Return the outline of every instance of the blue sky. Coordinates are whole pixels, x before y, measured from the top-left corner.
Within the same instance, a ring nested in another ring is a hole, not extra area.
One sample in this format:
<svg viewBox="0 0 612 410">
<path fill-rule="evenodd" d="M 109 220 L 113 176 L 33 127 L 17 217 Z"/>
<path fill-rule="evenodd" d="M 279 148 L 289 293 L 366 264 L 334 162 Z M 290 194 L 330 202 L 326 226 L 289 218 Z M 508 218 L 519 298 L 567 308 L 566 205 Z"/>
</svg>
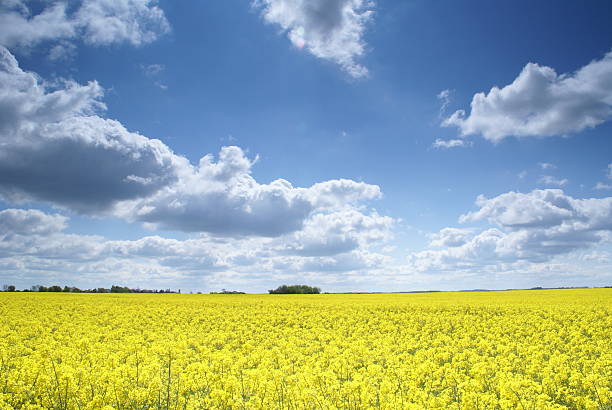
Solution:
<svg viewBox="0 0 612 410">
<path fill-rule="evenodd" d="M 610 285 L 612 261 L 612 123 L 612 7 L 609 2 L 553 2 L 297 0 L 178 2 L 142 0 L 45 2 L 13 0 L 0 5 L 0 282 L 25 287 L 58 283 L 83 287 L 119 285 L 204 291 L 226 288 L 259 293 L 283 283 L 313 283 L 328 291 L 365 291 Z"/>
</svg>

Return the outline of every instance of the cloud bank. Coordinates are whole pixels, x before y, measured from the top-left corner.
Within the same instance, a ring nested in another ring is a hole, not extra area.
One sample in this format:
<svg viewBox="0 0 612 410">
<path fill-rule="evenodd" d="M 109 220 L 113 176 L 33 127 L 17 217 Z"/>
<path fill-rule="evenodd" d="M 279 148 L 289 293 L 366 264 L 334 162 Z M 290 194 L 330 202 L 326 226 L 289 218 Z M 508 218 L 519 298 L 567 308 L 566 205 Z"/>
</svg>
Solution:
<svg viewBox="0 0 612 410">
<path fill-rule="evenodd" d="M 346 73 L 355 78 L 367 76 L 368 72 L 367 68 L 357 63 L 357 59 L 364 54 L 366 45 L 363 39 L 363 35 L 367 24 L 373 17 L 373 3 L 367 0 L 254 0 L 253 5 L 261 10 L 262 16 L 267 23 L 279 25 L 294 45 L 299 48 L 304 48 L 317 57 L 331 61 L 339 65 Z"/>
<path fill-rule="evenodd" d="M 319 280 L 356 271 L 363 273 L 366 269 L 380 268 L 388 262 L 385 256 L 369 250 L 371 246 L 382 243 L 389 239 L 393 220 L 373 213 L 368 215 L 349 209 L 326 215 L 319 214 L 307 220 L 304 230 L 274 238 L 244 237 L 225 240 L 206 235 L 184 240 L 150 236 L 134 240 L 107 240 L 99 236 L 69 234 L 65 232 L 68 218 L 58 214 L 47 214 L 37 210 L 7 209 L 0 212 L 0 279 L 13 281 L 24 278 L 44 285 L 57 281 L 74 284 L 85 283 L 87 287 L 94 283 L 108 286 L 107 281 L 112 280 L 148 287 L 153 283 L 185 283 L 192 287 L 210 286 L 211 282 L 219 281 L 225 283 L 233 278 L 243 282 L 248 277 L 255 281 L 263 273 L 267 281 L 278 277 L 300 277 L 316 275 Z"/>
<path fill-rule="evenodd" d="M 498 142 L 510 136 L 521 137 L 538 137 L 555 136 L 578 132 L 598 125 L 609 120 L 612 115 L 612 52 L 608 52 L 601 60 L 592 61 L 574 73 L 558 75 L 553 68 L 532 63 L 527 64 L 517 78 L 510 84 L 502 88 L 494 87 L 486 94 L 482 92 L 474 95 L 471 104 L 471 110 L 468 115 L 464 110 L 459 110 L 443 121 L 442 126 L 457 126 L 462 136 L 479 135 L 492 142 Z"/>
<path fill-rule="evenodd" d="M 475 269 L 486 266 L 497 266 L 521 262 L 538 263 L 549 262 L 555 257 L 586 249 L 609 242 L 612 237 L 612 198 L 577 199 L 567 195 L 561 189 L 544 189 L 525 193 L 509 192 L 490 199 L 481 196 L 476 200 L 479 210 L 460 216 L 460 223 L 487 221 L 495 226 L 480 230 L 470 229 L 446 228 L 432 236 L 431 247 L 436 248 L 412 254 L 409 259 L 413 267 L 421 271 L 450 270 L 454 268 L 468 268 Z"/>
</svg>

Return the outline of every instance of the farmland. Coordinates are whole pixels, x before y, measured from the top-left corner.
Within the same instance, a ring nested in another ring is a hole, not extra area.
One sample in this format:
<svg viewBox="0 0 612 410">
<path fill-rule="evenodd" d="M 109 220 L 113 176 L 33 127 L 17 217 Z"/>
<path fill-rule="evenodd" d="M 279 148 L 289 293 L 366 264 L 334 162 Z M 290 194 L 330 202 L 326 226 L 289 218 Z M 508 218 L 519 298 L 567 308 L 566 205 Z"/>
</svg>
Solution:
<svg viewBox="0 0 612 410">
<path fill-rule="evenodd" d="M 0 293 L 0 409 L 23 408 L 93 409 L 98 408 L 311 408 L 453 408 L 457 409 L 494 408 L 611 408 L 612 370 L 612 289 L 576 289 L 562 290 L 455 293 L 354 295 L 203 295 Z"/>
</svg>

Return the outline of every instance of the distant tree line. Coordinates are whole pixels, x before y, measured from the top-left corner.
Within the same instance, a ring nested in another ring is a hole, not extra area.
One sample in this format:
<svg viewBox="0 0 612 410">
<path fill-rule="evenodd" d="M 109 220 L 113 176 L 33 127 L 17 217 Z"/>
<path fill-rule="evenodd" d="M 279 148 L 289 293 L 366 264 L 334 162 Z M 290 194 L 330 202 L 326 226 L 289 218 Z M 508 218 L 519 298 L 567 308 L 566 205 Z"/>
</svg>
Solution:
<svg viewBox="0 0 612 410">
<path fill-rule="evenodd" d="M 55 292 L 78 293 L 181 293 L 180 289 L 176 291 L 169 289 L 148 289 L 132 288 L 114 285 L 109 288 L 104 288 L 82 289 L 75 287 L 64 286 L 63 288 L 58 285 L 49 286 L 35 285 L 28 289 L 23 289 L 22 292 Z M 2 290 L 6 292 L 19 292 L 14 285 L 4 285 Z"/>
<path fill-rule="evenodd" d="M 321 289 L 317 287 L 313 287 L 306 285 L 281 285 L 275 289 L 269 290 L 269 294 L 321 294 Z"/>
</svg>

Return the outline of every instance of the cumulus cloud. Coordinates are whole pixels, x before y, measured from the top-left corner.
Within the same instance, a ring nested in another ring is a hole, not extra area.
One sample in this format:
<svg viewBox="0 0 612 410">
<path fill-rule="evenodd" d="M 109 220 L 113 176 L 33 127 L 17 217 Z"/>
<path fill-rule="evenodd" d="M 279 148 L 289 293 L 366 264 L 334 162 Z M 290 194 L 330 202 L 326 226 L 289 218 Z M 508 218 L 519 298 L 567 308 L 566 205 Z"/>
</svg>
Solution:
<svg viewBox="0 0 612 410">
<path fill-rule="evenodd" d="M 471 146 L 471 143 L 469 141 L 462 139 L 449 139 L 451 140 L 436 139 L 432 145 L 432 147 L 439 149 L 445 149 Z"/>
<path fill-rule="evenodd" d="M 95 113 L 105 108 L 99 99 L 104 91 L 95 81 L 82 85 L 72 82 L 66 82 L 55 87 L 40 80 L 37 75 L 22 71 L 13 56 L 5 48 L 0 47 L 0 142 L 0 195 L 12 202 L 31 200 L 47 201 L 86 213 L 107 210 L 119 201 L 137 198 L 148 195 L 177 179 L 177 169 L 187 161 L 178 157 L 159 140 L 153 140 L 126 130 L 119 122 L 98 117 Z"/>
<path fill-rule="evenodd" d="M 467 229 L 453 228 L 447 227 L 449 228 L 444 228 L 437 233 L 430 235 L 431 241 L 429 246 L 436 247 L 455 247 L 463 245 L 473 236 L 473 229 Z"/>
<path fill-rule="evenodd" d="M 379 187 L 349 180 L 333 180 L 316 184 L 309 188 L 294 187 L 289 181 L 279 179 L 267 184 L 260 184 L 250 174 L 254 161 L 250 161 L 239 147 L 223 147 L 217 161 L 210 155 L 202 158 L 198 166 L 185 168 L 179 181 L 164 188 L 151 197 L 125 206 L 123 210 L 127 217 L 146 223 L 158 229 L 176 229 L 184 231 L 204 231 L 224 236 L 241 235 L 259 235 L 273 237 L 301 229 L 306 218 L 315 212 L 378 197 L 380 193 Z"/>
<path fill-rule="evenodd" d="M 591 128 L 609 120 L 612 115 L 612 52 L 608 52 L 601 60 L 592 61 L 574 73 L 558 75 L 553 68 L 532 63 L 527 64 L 517 78 L 510 84 L 502 88 L 494 87 L 486 94 L 482 92 L 474 95 L 469 115 L 463 110 L 457 111 L 443 122 L 443 126 L 455 126 L 459 128 L 462 136 L 479 134 L 490 141 L 498 142 L 509 136 L 524 137 L 540 137 L 562 135 L 581 131 L 587 128 Z"/>
<path fill-rule="evenodd" d="M 431 245 L 441 247 L 442 249 L 427 250 L 410 255 L 410 261 L 417 269 L 426 270 L 439 268 L 450 269 L 454 266 L 462 267 L 492 265 L 524 261 L 537 263 L 549 261 L 554 257 L 609 242 L 612 231 L 612 198 L 590 199 L 576 199 L 556 188 L 525 193 L 509 192 L 490 199 L 480 196 L 475 203 L 481 208 L 460 217 L 460 223 L 475 222 L 485 220 L 497 226 L 478 231 L 471 229 L 446 228 L 434 235 Z"/>
<path fill-rule="evenodd" d="M 565 221 L 591 219 L 600 212 L 609 212 L 612 205 L 612 198 L 580 200 L 572 198 L 559 189 L 547 189 L 543 190 L 535 190 L 529 193 L 509 192 L 490 199 L 480 195 L 475 203 L 481 208 L 477 211 L 468 213 L 460 217 L 461 223 L 486 219 L 490 222 L 505 227 L 513 228 L 528 227 L 549 227 L 558 225 Z M 595 206 L 595 211 L 591 208 Z"/>
<path fill-rule="evenodd" d="M 304 48 L 317 57 L 335 62 L 341 66 L 343 70 L 353 77 L 357 78 L 366 76 L 369 72 L 366 68 L 355 61 L 365 53 L 365 43 L 362 37 L 368 23 L 373 17 L 373 3 L 367 0 L 253 0 L 254 6 L 260 8 L 264 19 L 267 23 L 279 25 L 287 34 L 291 42 L 298 48 Z"/>
<path fill-rule="evenodd" d="M 305 188 L 293 186 L 289 181 L 278 179 L 268 184 L 260 184 L 250 175 L 257 158 L 249 159 L 240 147 L 222 147 L 218 159 L 206 154 L 196 166 L 183 157 L 175 154 L 163 142 L 128 131 L 120 122 L 103 118 L 102 88 L 95 81 L 82 85 L 72 82 L 48 84 L 34 74 L 23 71 L 8 50 L 0 45 L 0 196 L 10 202 L 43 201 L 89 215 L 115 215 L 134 222 L 142 222 L 153 228 L 210 233 L 221 236 L 261 236 L 274 237 L 299 230 L 310 216 L 322 212 L 327 213 L 381 196 L 379 186 L 344 179 L 321 182 Z"/>
<path fill-rule="evenodd" d="M 391 240 L 391 232 L 394 222 L 392 218 L 374 213 L 368 215 L 351 208 L 327 214 L 316 214 L 307 220 L 303 229 L 284 239 L 283 244 L 279 250 L 285 253 L 306 256 L 331 256 L 356 250 L 360 248 L 367 248 L 370 244 Z"/>
<path fill-rule="evenodd" d="M 13 1 L 0 3 L 0 44 L 10 48 L 15 47 L 31 47 L 46 41 L 65 41 L 80 38 L 86 43 L 94 45 L 107 45 L 125 42 L 136 46 L 151 42 L 169 31 L 170 27 L 163 12 L 156 4 L 155 0 L 84 0 L 76 6 L 68 6 L 66 2 L 57 1 L 45 2 L 41 11 L 35 15 L 25 1 Z M 61 50 L 51 49 L 52 55 L 56 55 Z"/>
</svg>

